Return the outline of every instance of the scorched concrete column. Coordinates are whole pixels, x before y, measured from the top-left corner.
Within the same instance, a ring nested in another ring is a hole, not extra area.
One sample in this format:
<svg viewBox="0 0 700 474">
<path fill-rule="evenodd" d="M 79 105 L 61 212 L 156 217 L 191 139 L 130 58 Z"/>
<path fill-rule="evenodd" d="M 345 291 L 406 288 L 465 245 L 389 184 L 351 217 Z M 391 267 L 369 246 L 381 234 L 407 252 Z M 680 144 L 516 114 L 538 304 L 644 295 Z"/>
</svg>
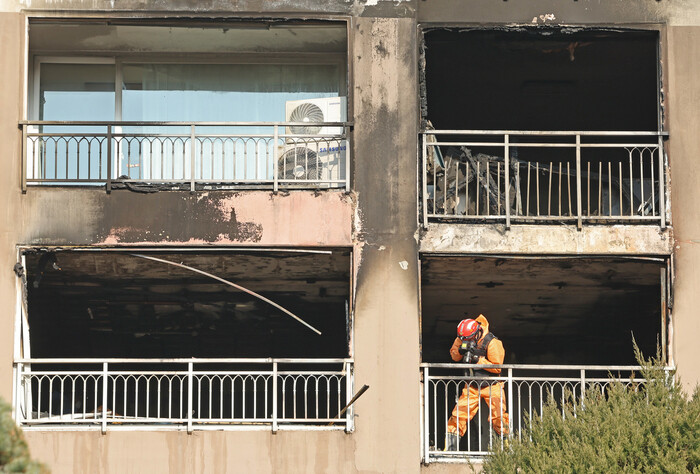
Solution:
<svg viewBox="0 0 700 474">
<path fill-rule="evenodd" d="M 386 472 L 418 472 L 420 467 L 419 448 L 419 348 L 417 243 L 414 236 L 417 228 L 416 207 L 416 160 L 417 156 L 416 29 L 414 19 L 358 18 L 353 27 L 355 149 L 354 154 L 354 187 L 358 196 L 355 236 L 359 253 L 356 294 L 355 335 L 356 385 L 369 384 L 370 389 L 358 404 L 356 440 L 356 466 L 359 471 Z"/>
</svg>

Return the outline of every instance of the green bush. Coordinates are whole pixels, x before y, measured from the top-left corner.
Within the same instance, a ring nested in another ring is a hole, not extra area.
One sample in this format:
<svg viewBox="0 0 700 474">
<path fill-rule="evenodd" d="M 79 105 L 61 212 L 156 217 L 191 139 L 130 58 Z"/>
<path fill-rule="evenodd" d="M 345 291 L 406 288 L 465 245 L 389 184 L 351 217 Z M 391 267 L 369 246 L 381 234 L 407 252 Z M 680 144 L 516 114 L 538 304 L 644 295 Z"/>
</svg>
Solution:
<svg viewBox="0 0 700 474">
<path fill-rule="evenodd" d="M 0 473 L 13 473 L 17 472 L 36 473 L 48 472 L 46 468 L 38 462 L 31 460 L 28 448 L 20 430 L 15 424 L 11 417 L 11 407 L 4 401 L 0 398 Z"/>
<path fill-rule="evenodd" d="M 691 398 L 683 393 L 680 382 L 673 383 L 674 374 L 665 373 L 660 355 L 646 361 L 635 347 L 637 359 L 642 368 L 641 375 L 648 382 L 627 387 L 620 382 L 612 381 L 604 395 L 591 387 L 586 393 L 584 410 L 570 397 L 563 407 L 550 400 L 543 409 L 542 416 L 533 415 L 531 426 L 523 431 L 520 439 L 511 439 L 503 449 L 499 448 L 484 462 L 483 473 L 578 472 L 657 472 L 661 473 L 700 472 L 700 391 L 697 386 Z"/>
</svg>

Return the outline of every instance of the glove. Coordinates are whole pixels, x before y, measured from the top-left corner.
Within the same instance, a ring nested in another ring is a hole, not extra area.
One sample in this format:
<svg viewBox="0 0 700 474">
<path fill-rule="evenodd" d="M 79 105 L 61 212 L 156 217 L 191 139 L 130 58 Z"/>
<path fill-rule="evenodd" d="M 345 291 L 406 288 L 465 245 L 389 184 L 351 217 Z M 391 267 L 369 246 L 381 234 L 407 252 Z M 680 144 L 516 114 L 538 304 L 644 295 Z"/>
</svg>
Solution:
<svg viewBox="0 0 700 474">
<path fill-rule="evenodd" d="M 478 363 L 479 359 L 479 356 L 474 354 L 470 354 L 469 353 L 468 358 L 465 358 L 465 362 L 467 363 L 474 364 Z"/>
</svg>

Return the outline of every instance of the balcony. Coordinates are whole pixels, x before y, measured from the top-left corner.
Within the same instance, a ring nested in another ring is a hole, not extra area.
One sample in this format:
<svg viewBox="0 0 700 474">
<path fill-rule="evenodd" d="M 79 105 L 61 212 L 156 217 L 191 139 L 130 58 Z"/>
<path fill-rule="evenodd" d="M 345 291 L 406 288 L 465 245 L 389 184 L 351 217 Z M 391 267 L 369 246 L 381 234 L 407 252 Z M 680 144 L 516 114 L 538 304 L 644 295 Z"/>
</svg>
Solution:
<svg viewBox="0 0 700 474">
<path fill-rule="evenodd" d="M 609 132 L 446 130 L 422 130 L 422 216 L 424 226 L 438 221 L 504 223 L 508 228 L 513 223 L 572 223 L 580 229 L 584 223 L 657 224 L 663 229 L 667 222 L 667 163 L 663 143 L 666 134 L 658 132 Z"/>
<path fill-rule="evenodd" d="M 274 191 L 296 189 L 350 189 L 350 122 L 317 122 L 310 126 L 308 122 L 105 122 L 21 121 L 23 139 L 22 166 L 22 189 L 25 193 L 28 186 L 105 186 L 107 192 L 119 187 L 131 189 L 146 186 L 161 189 L 258 189 Z"/>
<path fill-rule="evenodd" d="M 14 362 L 14 404 L 17 423 L 38 429 L 124 430 L 129 429 L 203 430 L 352 429 L 352 414 L 343 412 L 353 392 L 353 362 L 348 343 L 350 338 L 348 318 L 351 259 L 349 250 L 319 251 L 288 250 L 258 251 L 254 249 L 157 252 L 158 258 L 113 249 L 106 251 L 25 252 L 21 257 L 26 277 L 26 313 L 17 314 L 16 355 Z"/>
<path fill-rule="evenodd" d="M 15 417 L 20 426 L 44 429 L 81 429 L 122 430 L 154 428 L 180 430 L 264 429 L 274 431 L 288 429 L 353 430 L 353 409 L 342 410 L 348 405 L 353 392 L 352 359 L 22 359 L 15 361 Z"/>
<path fill-rule="evenodd" d="M 570 397 L 574 399 L 577 407 L 583 407 L 587 392 L 594 390 L 604 392 L 612 381 L 608 374 L 614 374 L 615 379 L 630 388 L 636 389 L 646 381 L 633 375 L 639 373 L 639 366 L 509 365 L 482 365 L 478 367 L 501 367 L 502 371 L 500 377 L 468 376 L 470 385 L 482 384 L 484 388 L 494 383 L 503 383 L 504 393 L 502 407 L 508 407 L 510 436 L 520 437 L 528 417 L 540 415 L 543 407 L 549 400 L 560 406 Z M 427 464 L 433 462 L 463 462 L 482 459 L 491 449 L 504 442 L 504 435 L 497 435 L 488 422 L 491 417 L 490 404 L 482 398 L 479 409 L 473 419 L 467 423 L 467 431 L 461 439 L 458 450 L 445 451 L 446 425 L 455 404 L 467 382 L 465 371 L 477 366 L 473 364 L 437 363 L 425 363 L 421 365 L 422 375 L 422 416 L 421 425 L 423 462 Z"/>
</svg>

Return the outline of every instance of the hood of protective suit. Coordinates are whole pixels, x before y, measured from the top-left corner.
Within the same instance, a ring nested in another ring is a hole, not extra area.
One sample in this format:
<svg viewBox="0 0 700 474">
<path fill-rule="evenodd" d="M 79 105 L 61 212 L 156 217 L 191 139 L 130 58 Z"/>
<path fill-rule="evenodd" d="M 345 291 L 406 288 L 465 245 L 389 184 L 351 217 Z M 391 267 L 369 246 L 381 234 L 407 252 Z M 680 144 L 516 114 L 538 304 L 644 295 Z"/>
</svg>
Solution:
<svg viewBox="0 0 700 474">
<path fill-rule="evenodd" d="M 483 314 L 481 314 L 474 320 L 479 323 L 483 329 L 483 332 L 482 337 L 489 333 L 489 325 L 488 321 Z"/>
</svg>

